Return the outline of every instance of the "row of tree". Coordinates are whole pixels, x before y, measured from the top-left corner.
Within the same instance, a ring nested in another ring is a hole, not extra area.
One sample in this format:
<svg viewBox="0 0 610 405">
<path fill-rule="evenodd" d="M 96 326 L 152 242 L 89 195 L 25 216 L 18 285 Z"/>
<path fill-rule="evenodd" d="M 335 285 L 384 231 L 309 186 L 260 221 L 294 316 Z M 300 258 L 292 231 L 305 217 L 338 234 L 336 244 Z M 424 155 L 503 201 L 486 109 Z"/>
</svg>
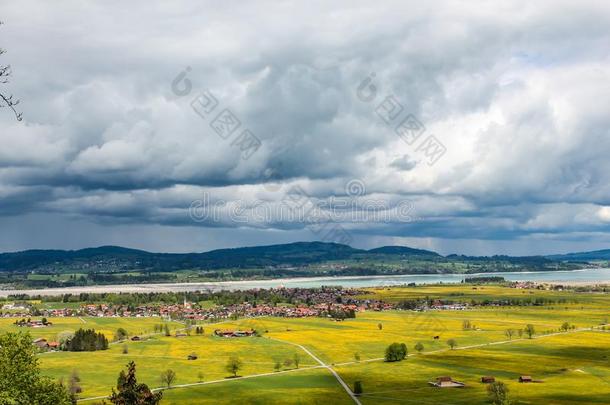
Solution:
<svg viewBox="0 0 610 405">
<path fill-rule="evenodd" d="M 77 330 L 73 336 L 64 343 L 63 350 L 76 352 L 85 351 L 91 351 L 104 350 L 108 349 L 108 340 L 103 333 L 100 332 L 96 333 L 94 329 L 88 329 L 87 330 L 81 329 Z"/>
</svg>

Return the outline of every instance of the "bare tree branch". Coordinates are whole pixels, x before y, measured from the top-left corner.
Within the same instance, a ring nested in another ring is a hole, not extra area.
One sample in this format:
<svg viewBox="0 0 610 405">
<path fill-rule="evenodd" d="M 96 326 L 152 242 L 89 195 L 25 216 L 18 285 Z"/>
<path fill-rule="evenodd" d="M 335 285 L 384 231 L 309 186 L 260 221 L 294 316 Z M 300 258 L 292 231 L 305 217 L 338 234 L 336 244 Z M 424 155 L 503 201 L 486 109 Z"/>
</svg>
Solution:
<svg viewBox="0 0 610 405">
<path fill-rule="evenodd" d="M 15 115 L 17 120 L 20 121 L 22 120 L 22 113 L 18 112 L 15 107 L 19 104 L 19 99 L 14 99 L 13 95 L 6 95 L 0 91 L 0 102 L 4 102 L 5 106 L 0 103 L 0 108 L 8 107 L 12 110 Z M 0 65 L 0 84 L 5 84 L 9 82 L 9 78 L 12 72 L 11 71 L 10 65 Z M 0 55 L 4 54 L 6 51 L 0 47 Z M 4 24 L 0 20 L 0 25 Z"/>
</svg>

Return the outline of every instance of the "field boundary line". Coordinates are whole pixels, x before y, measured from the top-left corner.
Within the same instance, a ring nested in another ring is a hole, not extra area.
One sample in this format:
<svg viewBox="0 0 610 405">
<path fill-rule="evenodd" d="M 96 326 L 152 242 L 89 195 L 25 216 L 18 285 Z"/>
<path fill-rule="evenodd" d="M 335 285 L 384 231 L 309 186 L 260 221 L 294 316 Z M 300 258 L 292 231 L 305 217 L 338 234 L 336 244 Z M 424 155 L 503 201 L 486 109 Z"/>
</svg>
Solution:
<svg viewBox="0 0 610 405">
<path fill-rule="evenodd" d="M 362 405 L 360 401 L 345 382 L 333 368 L 329 365 L 325 363 L 311 352 L 311 351 L 302 345 L 293 342 L 285 341 L 280 339 L 268 337 L 268 339 L 274 340 L 280 342 L 290 344 L 294 346 L 298 347 L 308 354 L 312 358 L 316 361 L 323 367 L 330 371 L 344 389 L 356 404 Z"/>
</svg>

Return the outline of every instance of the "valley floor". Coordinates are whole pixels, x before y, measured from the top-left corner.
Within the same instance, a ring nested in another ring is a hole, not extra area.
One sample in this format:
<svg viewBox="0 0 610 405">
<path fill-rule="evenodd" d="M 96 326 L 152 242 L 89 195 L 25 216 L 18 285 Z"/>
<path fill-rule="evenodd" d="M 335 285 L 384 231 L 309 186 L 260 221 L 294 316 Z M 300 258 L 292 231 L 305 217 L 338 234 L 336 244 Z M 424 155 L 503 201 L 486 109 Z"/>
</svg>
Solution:
<svg viewBox="0 0 610 405">
<path fill-rule="evenodd" d="M 39 355 L 44 374 L 66 379 L 73 369 L 78 371 L 83 389 L 81 399 L 84 404 L 94 404 L 110 393 L 120 370 L 131 360 L 136 361 L 138 379 L 152 387 L 161 388 L 160 373 L 167 369 L 175 370 L 177 378 L 173 388 L 164 391 L 163 404 L 274 403 L 301 404 L 331 403 L 394 404 L 489 404 L 485 385 L 480 382 L 482 376 L 492 376 L 508 385 L 512 401 L 519 404 L 606 404 L 610 395 L 610 334 L 602 325 L 610 316 L 610 297 L 606 294 L 583 294 L 487 287 L 474 290 L 467 286 L 447 287 L 424 287 L 371 290 L 371 296 L 393 299 L 425 295 L 469 300 L 475 298 L 519 295 L 544 296 L 558 302 L 542 306 L 514 307 L 477 307 L 463 311 L 399 311 L 358 313 L 357 318 L 338 322 L 323 318 L 286 319 L 282 318 L 245 319 L 213 325 L 203 324 L 206 334 L 178 337 L 153 334 L 153 326 L 159 320 L 144 318 L 53 318 L 53 327 L 31 330 L 32 336 L 52 338 L 61 332 L 82 327 L 94 328 L 111 336 L 118 327 L 123 327 L 131 333 L 149 337 L 143 341 L 112 344 L 108 351 L 81 353 L 55 352 Z M 382 359 L 386 347 L 393 342 L 406 343 L 410 355 L 402 362 L 388 363 Z M 256 329 L 262 333 L 262 337 L 226 338 L 212 336 L 215 328 L 230 329 Z M 435 388 L 427 383 L 441 376 L 449 376 L 465 384 L 464 388 Z M 523 329 L 527 323 L 533 325 L 537 331 L 533 339 L 505 336 L 506 329 Z M 230 356 L 237 356 L 244 364 L 237 374 L 244 378 L 230 378 L 225 366 Z M 9 318 L 0 319 L 0 331 L 17 330 Z M 363 394 L 357 398 L 351 394 L 355 381 L 362 381 Z M 539 383 L 518 383 L 520 375 L 532 376 Z M 576 328 L 560 333 L 559 328 L 565 321 Z M 296 353 L 300 360 L 298 368 L 289 361 Z M 450 338 L 458 343 L 454 351 L 446 344 Z M 184 325 L 171 323 L 172 335 Z M 463 330 L 464 319 L 472 324 L 471 330 Z M 197 360 L 186 360 L 190 353 L 197 353 Z M 418 342 L 424 346 L 420 354 L 414 348 Z"/>
</svg>

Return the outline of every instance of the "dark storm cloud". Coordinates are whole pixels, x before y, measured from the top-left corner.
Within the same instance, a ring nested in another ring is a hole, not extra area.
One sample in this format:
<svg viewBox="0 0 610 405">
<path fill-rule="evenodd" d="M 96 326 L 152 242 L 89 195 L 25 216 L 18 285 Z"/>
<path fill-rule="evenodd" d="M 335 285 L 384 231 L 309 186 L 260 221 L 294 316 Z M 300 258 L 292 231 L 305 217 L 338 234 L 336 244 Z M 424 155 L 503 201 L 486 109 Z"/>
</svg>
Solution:
<svg viewBox="0 0 610 405">
<path fill-rule="evenodd" d="M 227 232 L 215 242 L 236 246 L 251 240 L 254 231 L 275 242 L 306 239 L 308 223 L 285 219 L 276 213 L 293 188 L 299 186 L 321 205 L 346 194 L 346 184 L 357 178 L 368 201 L 395 207 L 403 201 L 413 202 L 413 221 L 396 218 L 357 224 L 345 217 L 339 220 L 361 245 L 404 242 L 449 251 L 463 239 L 477 239 L 480 247 L 494 251 L 494 241 L 512 241 L 518 250 L 526 240 L 549 241 L 562 249 L 577 240 L 606 239 L 610 217 L 610 115 L 610 66 L 608 53 L 610 9 L 604 2 L 446 2 L 429 5 L 397 3 L 257 2 L 234 6 L 215 3 L 98 2 L 64 5 L 29 1 L 5 5 L 0 44 L 10 52 L 1 57 L 15 70 L 9 90 L 23 99 L 24 122 L 19 123 L 0 109 L 0 214 L 14 225 L 16 218 L 41 218 L 40 226 L 55 226 L 62 221 L 115 240 L 112 229 L 122 229 L 122 244 L 135 244 L 135 230 L 145 226 L 180 240 L 178 229 L 184 229 L 184 246 L 193 246 L 193 232 Z M 446 146 L 447 152 L 433 167 L 379 118 L 375 108 L 389 95 L 424 125 L 426 136 L 434 135 Z M 263 143 L 247 161 L 233 142 L 223 139 L 190 106 L 192 99 L 205 88 Z M 272 214 L 246 223 L 232 221 L 226 207 L 220 220 L 192 221 L 188 208 L 205 193 L 217 202 L 254 205 L 264 202 Z M 171 82 L 187 68 L 192 91 L 182 98 L 172 91 Z M 359 84 L 370 76 L 377 92 L 369 103 L 356 95 Z M 366 202 L 341 210 L 367 210 Z M 504 242 L 497 249 L 511 250 Z"/>
</svg>

